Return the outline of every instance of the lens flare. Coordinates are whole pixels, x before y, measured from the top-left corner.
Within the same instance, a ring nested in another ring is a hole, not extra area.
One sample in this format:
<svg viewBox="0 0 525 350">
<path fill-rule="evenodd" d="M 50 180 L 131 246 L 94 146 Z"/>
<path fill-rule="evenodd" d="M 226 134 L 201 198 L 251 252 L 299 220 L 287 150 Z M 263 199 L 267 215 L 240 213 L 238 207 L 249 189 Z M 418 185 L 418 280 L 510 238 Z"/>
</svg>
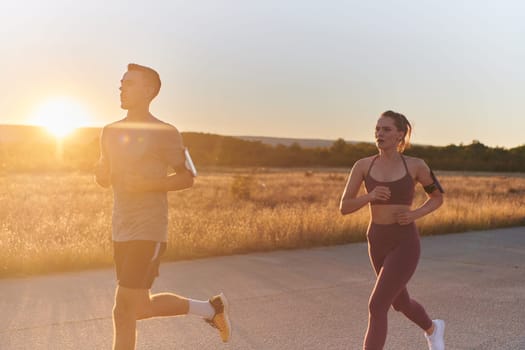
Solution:
<svg viewBox="0 0 525 350">
<path fill-rule="evenodd" d="M 38 107 L 30 119 L 30 123 L 34 125 L 42 126 L 49 132 L 58 138 L 63 138 L 79 127 L 87 126 L 91 118 L 87 109 L 73 99 L 60 97 L 62 98 L 54 98 L 47 101 Z"/>
</svg>

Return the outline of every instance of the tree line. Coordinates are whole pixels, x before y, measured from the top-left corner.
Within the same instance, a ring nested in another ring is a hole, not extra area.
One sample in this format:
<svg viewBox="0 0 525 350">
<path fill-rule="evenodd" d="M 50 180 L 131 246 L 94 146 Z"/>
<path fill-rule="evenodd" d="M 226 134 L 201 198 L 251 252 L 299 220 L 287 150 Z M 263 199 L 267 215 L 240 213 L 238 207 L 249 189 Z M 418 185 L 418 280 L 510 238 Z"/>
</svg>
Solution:
<svg viewBox="0 0 525 350">
<path fill-rule="evenodd" d="M 305 148 L 296 143 L 289 146 L 280 145 L 272 146 L 259 141 L 248 141 L 233 137 L 204 133 L 187 132 L 182 133 L 185 145 L 189 148 L 197 168 L 214 166 L 225 167 L 337 167 L 350 168 L 356 160 L 378 153 L 373 143 L 349 143 L 339 138 L 329 147 Z M 74 139 L 66 139 L 60 144 L 51 139 L 46 141 L 26 139 L 20 142 L 0 144 L 0 166 L 4 171 L 63 170 L 90 171 L 99 157 L 99 137 L 93 137 L 89 142 L 79 142 Z M 414 145 L 404 152 L 408 155 L 423 158 L 434 170 L 514 172 L 525 172 L 525 145 L 509 149 L 498 147 L 489 147 L 475 139 L 471 144 L 465 145 L 431 146 Z"/>
<path fill-rule="evenodd" d="M 287 146 L 280 145 L 272 146 L 256 141 L 245 141 L 232 137 L 195 133 L 186 133 L 183 137 L 197 164 L 223 166 L 308 167 L 344 167 L 349 168 L 360 158 L 377 154 L 377 149 L 374 143 L 350 143 L 340 139 L 336 140 L 330 147 L 320 148 L 303 148 L 297 143 Z M 423 158 L 434 169 L 444 170 L 471 171 L 525 172 L 525 145 L 509 149 L 498 147 L 489 147 L 474 139 L 471 144 L 465 145 L 431 146 L 413 145 L 405 151 L 406 155 Z"/>
</svg>

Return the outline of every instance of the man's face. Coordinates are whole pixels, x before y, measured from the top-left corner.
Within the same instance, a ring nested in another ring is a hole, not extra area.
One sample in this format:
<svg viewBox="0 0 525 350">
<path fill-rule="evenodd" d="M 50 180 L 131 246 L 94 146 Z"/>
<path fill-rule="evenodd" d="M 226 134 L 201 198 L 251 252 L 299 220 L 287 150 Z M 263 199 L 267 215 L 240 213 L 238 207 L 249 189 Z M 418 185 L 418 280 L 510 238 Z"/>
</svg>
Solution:
<svg viewBox="0 0 525 350">
<path fill-rule="evenodd" d="M 147 105 L 151 102 L 152 87 L 145 81 L 141 72 L 139 71 L 127 71 L 122 78 L 120 88 L 121 94 L 120 92 L 121 108 L 127 110 L 129 110 L 141 106 Z"/>
</svg>

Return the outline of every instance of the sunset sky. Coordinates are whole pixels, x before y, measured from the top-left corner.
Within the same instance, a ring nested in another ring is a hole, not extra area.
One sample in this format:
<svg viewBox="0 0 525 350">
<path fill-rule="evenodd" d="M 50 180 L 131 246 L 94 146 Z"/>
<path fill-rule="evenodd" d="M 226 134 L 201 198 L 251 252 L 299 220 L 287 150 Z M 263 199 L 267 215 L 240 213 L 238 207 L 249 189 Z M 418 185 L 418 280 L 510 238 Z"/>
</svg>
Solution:
<svg viewBox="0 0 525 350">
<path fill-rule="evenodd" d="M 247 135 L 372 141 L 375 122 L 381 112 L 391 109 L 404 113 L 414 124 L 413 143 L 438 145 L 469 143 L 475 139 L 491 146 L 514 147 L 525 143 L 522 132 L 525 128 L 525 3 L 521 1 L 435 1 L 419 0 L 395 1 L 279 0 L 119 1 L 19 0 L 2 5 L 0 39 L 2 45 L 0 98 L 1 124 L 57 123 L 55 114 L 68 115 L 70 125 L 100 126 L 123 117 L 118 98 L 119 81 L 129 61 L 150 66 L 160 73 L 164 85 L 151 110 L 156 116 L 175 125 L 182 131 L 210 132 L 226 135 Z"/>
</svg>

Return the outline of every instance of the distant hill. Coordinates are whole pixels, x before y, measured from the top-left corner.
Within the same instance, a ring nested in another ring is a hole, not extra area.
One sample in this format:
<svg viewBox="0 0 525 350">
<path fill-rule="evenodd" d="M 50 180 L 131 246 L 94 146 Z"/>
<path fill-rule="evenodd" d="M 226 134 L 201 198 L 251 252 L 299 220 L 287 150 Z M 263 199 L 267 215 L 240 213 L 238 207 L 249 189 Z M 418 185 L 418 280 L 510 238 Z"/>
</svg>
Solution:
<svg viewBox="0 0 525 350">
<path fill-rule="evenodd" d="M 34 143 L 54 141 L 54 136 L 49 133 L 45 128 L 39 126 L 19 125 L 0 125 L 0 143 L 11 143 L 30 142 Z M 80 128 L 75 130 L 64 139 L 69 142 L 82 144 L 86 144 L 91 142 L 99 137 L 101 129 L 93 127 L 94 128 Z"/>
<path fill-rule="evenodd" d="M 17 143 L 23 141 L 47 141 L 53 137 L 42 128 L 36 126 L 14 125 L 0 125 L 0 143 Z"/>
<path fill-rule="evenodd" d="M 46 141 L 52 139 L 53 136 L 48 133 L 44 128 L 36 126 L 18 125 L 0 125 L 0 143 L 14 143 L 27 140 L 36 141 Z M 331 147 L 335 140 L 295 138 L 285 138 L 261 136 L 230 136 L 232 137 L 247 141 L 258 141 L 271 146 L 282 145 L 288 147 L 295 143 L 304 148 L 326 148 Z M 90 128 L 80 128 L 76 130 L 65 138 L 75 143 L 89 143 L 100 136 L 101 128 L 94 127 Z"/>
<path fill-rule="evenodd" d="M 336 140 L 303 139 L 244 136 L 237 137 L 195 132 L 183 132 L 184 143 L 191 150 L 194 161 L 198 166 L 255 167 L 351 167 L 357 160 L 378 153 L 374 143 L 366 142 L 347 142 L 340 139 Z M 100 128 L 82 128 L 75 131 L 58 144 L 53 136 L 41 127 L 9 125 L 0 125 L 0 172 L 8 170 L 27 171 L 47 169 L 66 169 L 90 171 L 100 155 L 99 144 Z M 525 172 L 525 146 L 516 147 L 511 149 L 491 148 L 478 141 L 474 141 L 468 145 L 429 146 L 415 145 L 407 150 L 407 155 L 424 159 L 432 169 L 462 171 Z"/>
<path fill-rule="evenodd" d="M 280 145 L 278 144 L 288 147 L 295 143 L 304 148 L 327 148 L 331 146 L 336 140 L 316 139 L 310 139 L 288 138 L 269 137 L 261 136 L 233 136 L 242 140 L 251 141 L 259 141 L 265 144 L 273 146 Z M 352 141 L 348 143 L 353 143 Z"/>
</svg>

